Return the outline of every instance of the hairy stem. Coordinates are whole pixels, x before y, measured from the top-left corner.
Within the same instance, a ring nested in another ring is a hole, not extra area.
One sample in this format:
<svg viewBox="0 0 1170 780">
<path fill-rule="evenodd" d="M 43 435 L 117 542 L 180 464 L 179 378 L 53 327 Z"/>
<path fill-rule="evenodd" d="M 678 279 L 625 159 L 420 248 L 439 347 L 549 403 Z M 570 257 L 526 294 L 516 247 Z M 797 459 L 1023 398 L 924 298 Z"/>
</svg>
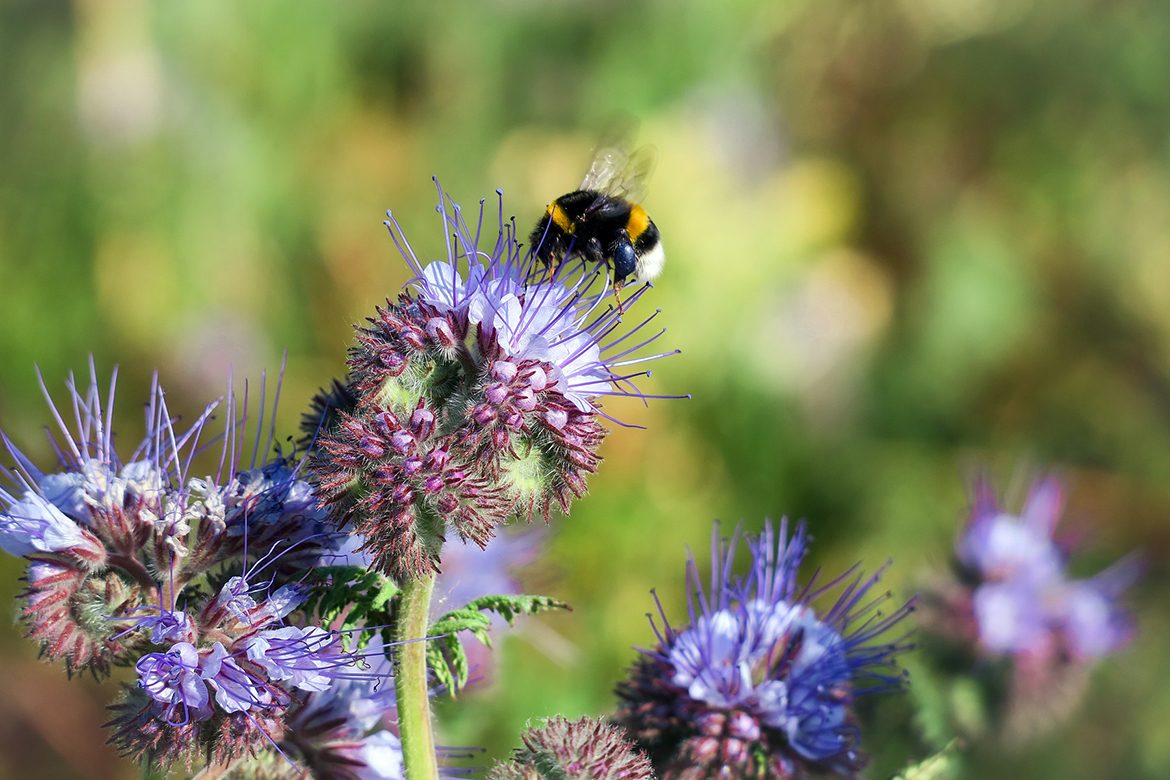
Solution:
<svg viewBox="0 0 1170 780">
<path fill-rule="evenodd" d="M 135 556 L 122 554 L 111 554 L 107 560 L 109 564 L 120 569 L 132 577 L 141 584 L 151 593 L 156 592 L 158 585 L 144 564 Z"/>
<path fill-rule="evenodd" d="M 438 774 L 429 698 L 425 639 L 429 622 L 429 609 L 436 575 L 432 573 L 423 578 L 406 582 L 402 588 L 397 619 L 397 641 L 407 642 L 396 649 L 397 662 L 395 681 L 401 744 L 407 780 L 437 780 Z"/>
</svg>

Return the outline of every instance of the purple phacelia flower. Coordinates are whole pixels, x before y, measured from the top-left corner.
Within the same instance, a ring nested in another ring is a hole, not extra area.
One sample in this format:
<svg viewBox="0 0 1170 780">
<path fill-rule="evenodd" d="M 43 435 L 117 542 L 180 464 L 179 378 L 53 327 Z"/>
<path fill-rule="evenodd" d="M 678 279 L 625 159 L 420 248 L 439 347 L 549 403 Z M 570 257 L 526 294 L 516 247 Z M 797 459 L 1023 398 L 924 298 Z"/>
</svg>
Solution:
<svg viewBox="0 0 1170 780">
<path fill-rule="evenodd" d="M 283 681 L 299 689 L 309 691 L 321 691 L 328 688 L 338 667 L 337 659 L 330 657 L 329 650 L 337 645 L 338 641 L 336 636 L 316 626 L 300 627 L 288 626 L 282 628 L 263 630 L 241 642 L 250 661 L 264 668 L 270 680 Z"/>
<path fill-rule="evenodd" d="M 89 557 L 104 558 L 104 549 L 98 539 L 45 497 L 29 490 L 18 500 L 0 489 L 0 498 L 8 506 L 0 515 L 0 546 L 5 552 L 18 557 L 29 556 L 36 553 L 76 551 Z"/>
<path fill-rule="evenodd" d="M 925 583 L 921 621 L 930 641 L 927 646 L 945 677 L 961 676 L 976 679 L 985 707 L 984 720 L 1004 742 L 1019 744 L 1061 723 L 1073 710 L 1083 695 L 1092 661 L 1123 648 L 1135 633 L 1133 620 L 1121 597 L 1143 568 L 1135 557 L 1127 558 L 1089 579 L 1072 579 L 1067 570 L 1068 546 L 1056 540 L 1056 527 L 1065 504 L 1062 484 L 1052 477 L 1033 482 L 1022 511 L 1014 515 L 997 500 L 989 481 L 982 479 L 975 484 L 969 520 L 955 543 L 955 577 L 933 576 Z"/>
<path fill-rule="evenodd" d="M 510 761 L 497 764 L 488 775 L 488 780 L 542 780 L 550 776 L 573 780 L 651 780 L 655 777 L 649 760 L 625 738 L 621 729 L 594 718 L 582 718 L 572 721 L 557 715 L 538 726 L 529 727 L 522 737 L 523 747 L 516 750 Z"/>
<path fill-rule="evenodd" d="M 135 619 L 136 629 L 150 632 L 150 643 L 157 645 L 190 642 L 195 638 L 195 626 L 190 617 L 183 611 L 149 608 L 155 610 L 155 614 L 146 615 Z"/>
<path fill-rule="evenodd" d="M 1011 655 L 1028 654 L 1049 655 L 1066 653 L 1078 660 L 1088 660 L 1113 652 L 1126 645 L 1133 633 L 1133 621 L 1119 599 L 1141 570 L 1136 561 L 1127 559 L 1088 581 L 1071 579 L 1066 572 L 1067 553 L 1053 536 L 1064 505 L 1063 488 L 1057 479 L 1045 478 L 1033 484 L 1021 515 L 1012 515 L 999 505 L 986 479 L 977 483 L 970 520 L 955 546 L 963 581 L 971 583 L 969 596 L 979 642 L 987 652 Z"/>
<path fill-rule="evenodd" d="M 753 562 L 746 577 L 733 577 L 732 568 L 741 538 L 738 531 L 729 542 L 713 539 L 711 588 L 705 593 L 693 559 L 688 566 L 689 626 L 673 629 L 659 609 L 664 624 L 656 650 L 644 652 L 628 680 L 617 687 L 620 704 L 617 721 L 647 751 L 660 778 L 752 778 L 762 776 L 804 778 L 825 770 L 852 777 L 865 764 L 850 706 L 859 695 L 898 691 L 906 681 L 894 658 L 909 647 L 902 639 L 874 642 L 913 609 L 909 602 L 882 618 L 876 610 L 889 594 L 865 600 L 881 571 L 866 580 L 860 573 L 845 585 L 835 605 L 819 614 L 810 603 L 849 574 L 825 586 L 799 585 L 796 578 L 809 541 L 803 521 L 789 538 L 786 520 L 775 534 L 769 521 L 760 537 L 745 539 Z"/>
<path fill-rule="evenodd" d="M 186 724 L 190 719 L 202 720 L 210 715 L 210 694 L 200 668 L 200 657 L 196 648 L 186 641 L 174 645 L 163 653 L 150 653 L 140 658 L 135 667 L 139 677 L 139 685 L 152 699 L 165 705 L 165 719 L 172 725 Z"/>
<path fill-rule="evenodd" d="M 307 595 L 303 586 L 296 584 L 285 585 L 270 593 L 264 601 L 259 602 L 251 595 L 260 589 L 250 584 L 245 576 L 234 576 L 227 580 L 213 599 L 209 600 L 202 612 L 201 622 L 207 625 L 217 625 L 228 618 L 233 619 L 242 626 L 254 629 L 263 628 L 283 618 L 303 603 Z"/>
<path fill-rule="evenodd" d="M 223 711 L 228 713 L 243 712 L 254 709 L 267 707 L 273 704 L 272 690 L 263 679 L 241 667 L 221 643 L 216 642 L 202 662 L 200 672 L 202 677 L 215 692 L 216 705 Z"/>
<path fill-rule="evenodd" d="M 313 463 L 323 501 L 360 532 L 376 567 L 399 579 L 415 579 L 437 570 L 441 547 L 449 531 L 483 547 L 501 524 L 516 514 L 548 516 L 554 505 L 567 512 L 572 499 L 586 493 L 586 477 L 599 467 L 598 447 L 606 434 L 600 400 L 608 396 L 646 397 L 631 383 L 648 372 L 635 367 L 669 354 L 634 355 L 662 335 L 639 336 L 653 316 L 621 333 L 622 312 L 609 301 L 607 276 L 584 270 L 569 280 L 567 264 L 556 278 L 534 275 L 532 261 L 521 256 L 514 229 L 501 220 L 494 247 L 481 247 L 483 211 L 473 237 L 458 208 L 441 195 L 443 219 L 458 243 L 445 260 L 422 265 L 392 219 L 386 223 L 416 276 L 410 287 L 360 328 L 349 358 L 349 377 L 316 401 L 317 412 L 304 426 L 315 442 Z M 646 287 L 629 296 L 628 305 L 637 303 Z"/>
</svg>

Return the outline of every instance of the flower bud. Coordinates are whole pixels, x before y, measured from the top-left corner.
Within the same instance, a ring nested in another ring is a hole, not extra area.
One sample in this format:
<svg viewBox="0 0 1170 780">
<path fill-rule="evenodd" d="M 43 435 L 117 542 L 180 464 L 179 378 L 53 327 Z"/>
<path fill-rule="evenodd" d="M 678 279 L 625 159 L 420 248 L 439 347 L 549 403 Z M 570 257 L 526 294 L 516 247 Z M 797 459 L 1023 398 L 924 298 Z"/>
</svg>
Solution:
<svg viewBox="0 0 1170 780">
<path fill-rule="evenodd" d="M 570 721 L 560 715 L 543 722 L 539 727 L 530 727 L 522 736 L 523 747 L 516 750 L 511 761 L 496 765 L 488 775 L 488 780 L 541 780 L 550 776 L 573 780 L 654 780 L 649 760 L 624 738 L 621 730 L 598 719 L 586 718 Z"/>
<path fill-rule="evenodd" d="M 509 393 L 508 389 L 504 384 L 496 383 L 485 388 L 484 395 L 488 402 L 497 406 L 501 405 L 508 397 Z"/>
<path fill-rule="evenodd" d="M 435 429 L 436 421 L 434 412 L 424 406 L 424 402 L 421 400 L 419 405 L 412 414 L 410 424 L 411 429 L 420 440 L 428 439 L 432 435 Z"/>
<path fill-rule="evenodd" d="M 515 394 L 513 402 L 518 408 L 525 412 L 531 412 L 535 410 L 538 404 L 535 393 L 530 387 L 524 387 Z"/>
<path fill-rule="evenodd" d="M 454 333 L 449 323 L 445 319 L 434 317 L 427 322 L 426 329 L 427 336 L 445 350 L 453 350 L 458 343 Z"/>
<path fill-rule="evenodd" d="M 544 415 L 545 422 L 552 428 L 556 430 L 560 430 L 564 428 L 568 421 L 568 415 L 566 411 L 554 408 L 546 411 Z"/>
<path fill-rule="evenodd" d="M 524 420 L 523 415 L 518 409 L 509 407 L 503 410 L 500 417 L 501 421 L 507 426 L 514 429 L 519 429 L 523 424 Z"/>
<path fill-rule="evenodd" d="M 518 368 L 515 363 L 505 360 L 498 360 L 491 363 L 490 373 L 492 377 L 498 381 L 506 384 L 511 382 L 517 376 Z"/>
<path fill-rule="evenodd" d="M 527 373 L 527 383 L 529 388 L 536 392 L 542 392 L 549 384 L 549 378 L 547 373 L 540 365 L 535 365 L 530 368 Z"/>
<path fill-rule="evenodd" d="M 426 345 L 425 332 L 417 327 L 413 326 L 408 326 L 402 330 L 403 341 L 413 349 L 420 352 L 426 350 Z"/>
<path fill-rule="evenodd" d="M 392 435 L 391 440 L 391 445 L 398 453 L 405 453 L 409 451 L 413 448 L 415 442 L 415 438 L 410 432 L 403 430 L 399 430 Z"/>
</svg>

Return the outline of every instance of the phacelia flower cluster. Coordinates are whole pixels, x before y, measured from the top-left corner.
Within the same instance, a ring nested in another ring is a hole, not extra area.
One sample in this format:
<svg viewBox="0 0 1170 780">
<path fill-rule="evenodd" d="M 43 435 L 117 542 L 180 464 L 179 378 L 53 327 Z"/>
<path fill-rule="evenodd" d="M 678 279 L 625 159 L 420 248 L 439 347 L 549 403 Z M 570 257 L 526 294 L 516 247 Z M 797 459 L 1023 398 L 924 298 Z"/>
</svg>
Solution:
<svg viewBox="0 0 1170 780">
<path fill-rule="evenodd" d="M 111 740 L 122 752 L 153 768 L 202 757 L 220 764 L 277 745 L 287 731 L 286 717 L 311 695 L 323 693 L 356 668 L 362 655 L 342 644 L 338 633 L 309 623 L 310 616 L 298 611 L 307 597 L 303 571 L 344 541 L 329 526 L 297 458 L 279 453 L 260 461 L 260 453 L 272 447 L 274 436 L 258 423 L 246 462 L 243 430 L 247 419 L 229 391 L 225 404 L 227 424 L 214 434 L 208 427 L 217 404 L 209 405 L 190 427 L 181 429 L 156 381 L 146 408 L 146 437 L 125 459 L 116 451 L 111 426 L 116 373 L 104 400 L 91 365 L 90 383 L 82 389 L 70 378 L 68 413 L 49 403 L 58 428 L 58 469 L 42 472 L 5 437 L 15 467 L 5 472 L 12 485 L 0 491 L 0 547 L 29 561 L 21 616 L 46 657 L 63 660 L 68 671 L 108 672 L 112 664 L 132 666 L 136 676 L 112 711 Z M 194 463 L 209 465 L 214 475 L 194 476 Z"/>
<path fill-rule="evenodd" d="M 1142 566 L 1135 557 L 1124 559 L 1092 577 L 1078 580 L 1068 574 L 1068 550 L 1054 536 L 1064 505 L 1064 491 L 1058 479 L 1046 478 L 1033 482 L 1021 513 L 1013 514 L 998 501 L 989 481 L 982 479 L 975 486 L 969 521 L 955 544 L 955 576 L 934 576 L 925 584 L 922 622 L 929 638 L 929 657 L 946 677 L 971 677 L 977 681 L 985 706 L 980 724 L 959 724 L 969 731 L 991 726 L 1005 742 L 1020 743 L 1054 727 L 1074 710 L 1083 695 L 1093 661 L 1124 648 L 1135 632 L 1134 620 L 1122 602 L 1123 593 L 1139 576 Z"/>
<path fill-rule="evenodd" d="M 500 220 L 498 236 L 490 252 L 480 248 L 483 210 L 473 238 L 459 208 L 444 198 L 440 209 L 449 238 L 447 260 L 422 265 L 392 219 L 386 224 L 417 276 L 411 287 L 357 330 L 357 344 L 350 350 L 348 380 L 322 399 L 313 468 L 319 478 L 322 500 L 363 535 L 376 567 L 402 580 L 421 577 L 437 569 L 441 547 L 448 531 L 483 547 L 499 525 L 515 514 L 548 516 L 554 506 L 567 511 L 573 498 L 585 494 L 587 477 L 599 467 L 598 447 L 606 434 L 600 400 L 614 395 L 645 397 L 631 382 L 650 373 L 634 367 L 665 355 L 632 356 L 663 334 L 639 335 L 654 315 L 632 328 L 622 330 L 623 312 L 612 302 L 605 273 L 535 275 L 531 260 L 522 258 L 513 227 Z M 643 295 L 645 287 L 630 296 L 627 308 Z"/>
<path fill-rule="evenodd" d="M 174 597 L 189 583 L 217 567 L 244 564 L 248 550 L 274 552 L 272 573 L 279 577 L 301 561 L 314 559 L 338 541 L 325 525 L 326 516 L 292 460 L 279 455 L 258 464 L 256 447 L 250 463 L 243 463 L 240 411 L 229 394 L 226 406 L 228 425 L 215 435 L 207 427 L 217 404 L 210 404 L 191 426 L 182 430 L 168 409 L 163 391 L 155 381 L 146 410 L 146 437 L 125 459 L 115 449 L 111 427 L 116 375 L 111 379 L 105 404 L 92 367 L 89 385 L 81 389 L 70 378 L 68 411 L 61 413 L 45 391 L 60 439 L 53 441 L 59 460 L 57 471 L 41 471 L 5 437 L 5 444 L 16 465 L 5 471 L 12 486 L 0 490 L 0 548 L 29 560 L 22 613 L 30 637 L 40 642 L 46 657 L 63 660 L 69 671 L 107 672 L 112 662 L 127 661 L 140 639 L 124 630 L 145 608 L 171 609 Z M 203 448 L 219 450 L 215 476 L 198 477 L 190 473 L 194 456 Z"/>
<path fill-rule="evenodd" d="M 299 585 L 284 585 L 259 602 L 254 596 L 259 589 L 238 576 L 230 579 L 193 614 L 162 609 L 139 619 L 134 631 L 148 634 L 152 649 L 136 660 L 137 686 L 128 686 L 123 700 L 114 706 L 111 741 L 123 752 L 150 766 L 167 766 L 184 758 L 189 764 L 195 753 L 204 753 L 209 761 L 224 763 L 244 755 L 254 755 L 282 738 L 287 728 L 284 718 L 288 710 L 309 693 L 329 690 L 337 677 L 355 668 L 359 658 L 344 649 L 338 635 L 317 626 L 286 624 L 285 619 L 304 599 Z"/>
<path fill-rule="evenodd" d="M 894 658 L 910 647 L 903 638 L 879 639 L 913 609 L 909 602 L 883 616 L 879 610 L 890 594 L 868 597 L 881 572 L 867 578 L 853 570 L 822 586 L 798 583 L 798 570 L 810 542 L 803 521 L 789 537 L 787 521 L 782 521 L 777 532 L 769 521 L 760 537 L 746 538 L 737 531 L 730 541 L 713 537 L 711 584 L 705 591 L 693 559 L 688 564 L 689 625 L 676 630 L 658 607 L 663 624 L 656 649 L 644 651 L 628 678 L 617 689 L 620 704 L 616 720 L 648 754 L 661 780 L 697 780 L 709 778 L 807 778 L 826 771 L 853 778 L 865 762 L 851 708 L 858 696 L 898 691 L 906 679 Z M 752 560 L 748 573 L 740 578 L 732 573 L 740 543 L 746 544 Z M 813 609 L 811 602 L 839 585 L 837 602 L 822 614 Z"/>
<path fill-rule="evenodd" d="M 1118 650 L 1134 635 L 1133 619 L 1118 599 L 1140 571 L 1133 560 L 1125 560 L 1089 579 L 1074 579 L 1066 572 L 1067 554 L 1053 537 L 1064 503 L 1062 485 L 1051 477 L 1033 484 L 1021 515 L 1012 515 L 999 505 L 989 482 L 983 480 L 976 486 L 970 522 L 957 541 L 956 554 L 963 580 L 971 584 L 969 591 L 970 607 L 980 645 L 989 653 L 1006 655 L 1066 653 L 1078 660 L 1090 660 Z"/>
</svg>

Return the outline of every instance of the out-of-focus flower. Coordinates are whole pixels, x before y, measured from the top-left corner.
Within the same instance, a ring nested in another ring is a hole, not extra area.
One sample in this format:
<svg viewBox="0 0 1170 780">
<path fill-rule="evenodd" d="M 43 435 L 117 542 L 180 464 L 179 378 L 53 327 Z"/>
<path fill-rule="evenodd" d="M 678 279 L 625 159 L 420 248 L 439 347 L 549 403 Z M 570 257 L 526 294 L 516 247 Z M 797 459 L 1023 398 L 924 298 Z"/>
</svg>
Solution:
<svg viewBox="0 0 1170 780">
<path fill-rule="evenodd" d="M 1092 579 L 1075 580 L 1066 575 L 1066 554 L 1053 537 L 1064 503 L 1062 485 L 1053 477 L 1036 481 L 1019 516 L 1012 515 L 999 505 L 986 479 L 976 485 L 971 520 L 955 546 L 963 581 L 971 583 L 970 597 L 980 643 L 987 652 L 1012 655 L 1028 653 L 1045 655 L 1067 653 L 1077 660 L 1089 660 L 1123 648 L 1133 634 L 1133 620 L 1118 598 L 1141 570 L 1135 560 L 1123 561 Z"/>
<path fill-rule="evenodd" d="M 483 212 L 473 238 L 459 208 L 442 196 L 441 211 L 457 245 L 445 261 L 420 264 L 392 217 L 387 226 L 417 276 L 409 290 L 359 328 L 349 359 L 349 377 L 317 401 L 319 414 L 307 421 L 317 444 L 313 463 L 323 499 L 362 534 L 375 567 L 399 579 L 415 579 L 438 569 L 440 549 L 449 531 L 483 547 L 499 525 L 517 513 L 547 516 L 554 505 L 567 512 L 572 498 L 586 493 L 586 478 L 601 462 L 596 450 L 606 434 L 600 400 L 609 395 L 645 397 L 632 382 L 647 373 L 639 365 L 673 353 L 634 355 L 662 335 L 639 336 L 654 315 L 622 332 L 622 312 L 609 300 L 608 276 L 583 270 L 574 278 L 534 276 L 531 260 L 522 258 L 513 227 L 501 221 L 493 248 L 480 248 Z M 628 298 L 631 306 L 645 294 L 645 286 Z"/>
<path fill-rule="evenodd" d="M 858 573 L 843 588 L 835 605 L 819 615 L 810 602 L 847 578 L 849 573 L 822 587 L 797 584 L 798 568 L 808 549 L 807 525 L 801 522 L 789 538 L 787 521 L 782 521 L 777 534 L 769 521 L 760 537 L 742 539 L 738 531 L 730 541 L 713 538 L 711 587 L 705 592 L 693 559 L 688 565 L 689 626 L 675 630 L 659 609 L 664 625 L 656 650 L 644 652 L 628 680 L 618 686 L 620 706 L 616 721 L 648 752 L 659 778 L 751 778 L 764 776 L 804 778 L 825 770 L 852 777 L 865 764 L 850 706 L 859 695 L 898 691 L 906 681 L 894 658 L 909 647 L 902 639 L 875 641 L 913 609 L 908 602 L 882 617 L 877 609 L 889 594 L 866 598 L 881 572 L 867 579 Z M 752 557 L 752 567 L 744 578 L 733 577 L 732 568 L 740 542 L 744 540 Z"/>
<path fill-rule="evenodd" d="M 538 557 L 544 545 L 546 534 L 539 526 L 521 530 L 511 529 L 498 535 L 484 548 L 471 544 L 453 542 L 444 546 L 442 554 L 442 571 L 437 575 L 430 607 L 432 621 L 447 612 L 460 608 L 480 597 L 491 595 L 518 595 L 524 592 L 516 578 L 516 571 L 529 564 Z M 358 551 L 365 545 L 360 534 L 349 535 L 339 550 L 324 553 L 318 562 L 319 566 L 355 566 L 370 568 L 370 554 Z M 476 685 L 490 679 L 495 665 L 495 653 L 478 641 L 468 639 L 462 643 L 472 674 L 469 685 Z M 496 615 L 491 623 L 494 631 L 506 622 Z M 470 636 L 464 631 L 460 639 Z"/>
<path fill-rule="evenodd" d="M 401 746 L 396 734 L 384 729 L 388 721 L 393 721 L 396 710 L 392 663 L 385 656 L 386 650 L 379 635 L 368 643 L 362 663 L 339 674 L 330 688 L 311 694 L 290 713 L 282 747 L 309 768 L 313 777 L 322 780 L 399 780 L 404 777 Z"/>
<path fill-rule="evenodd" d="M 451 544 L 444 547 L 442 559 L 443 569 L 436 580 L 431 606 L 433 618 L 450 609 L 457 608 L 485 595 L 515 595 L 523 592 L 516 578 L 516 571 L 533 562 L 541 554 L 547 534 L 539 527 L 501 534 L 484 549 L 474 545 Z"/>
<path fill-rule="evenodd" d="M 1013 514 L 997 500 L 989 481 L 981 478 L 974 487 L 970 518 L 955 544 L 956 574 L 951 579 L 937 574 L 925 583 L 921 621 L 929 639 L 927 657 L 934 660 L 946 679 L 969 676 L 978 681 L 985 712 L 959 728 L 969 731 L 991 726 L 1005 742 L 1020 743 L 1058 724 L 1073 711 L 1083 694 L 1091 662 L 1124 647 L 1134 634 L 1134 622 L 1121 597 L 1143 568 L 1135 557 L 1125 559 L 1090 579 L 1074 579 L 1067 574 L 1067 550 L 1055 538 L 1056 527 L 1064 506 L 1064 491 L 1058 479 L 1046 478 L 1033 482 L 1021 513 Z"/>
<path fill-rule="evenodd" d="M 364 738 L 358 742 L 354 749 L 342 749 L 341 753 L 355 762 L 354 773 L 359 780 L 402 780 L 405 776 L 401 743 L 396 735 L 388 731 L 380 731 Z"/>
<path fill-rule="evenodd" d="M 516 750 L 510 761 L 497 764 L 488 775 L 488 780 L 542 780 L 550 776 L 562 777 L 566 780 L 653 780 L 654 776 L 649 760 L 626 739 L 621 729 L 594 718 L 583 718 L 571 721 L 559 715 L 529 729 L 521 736 L 523 747 Z"/>
</svg>

